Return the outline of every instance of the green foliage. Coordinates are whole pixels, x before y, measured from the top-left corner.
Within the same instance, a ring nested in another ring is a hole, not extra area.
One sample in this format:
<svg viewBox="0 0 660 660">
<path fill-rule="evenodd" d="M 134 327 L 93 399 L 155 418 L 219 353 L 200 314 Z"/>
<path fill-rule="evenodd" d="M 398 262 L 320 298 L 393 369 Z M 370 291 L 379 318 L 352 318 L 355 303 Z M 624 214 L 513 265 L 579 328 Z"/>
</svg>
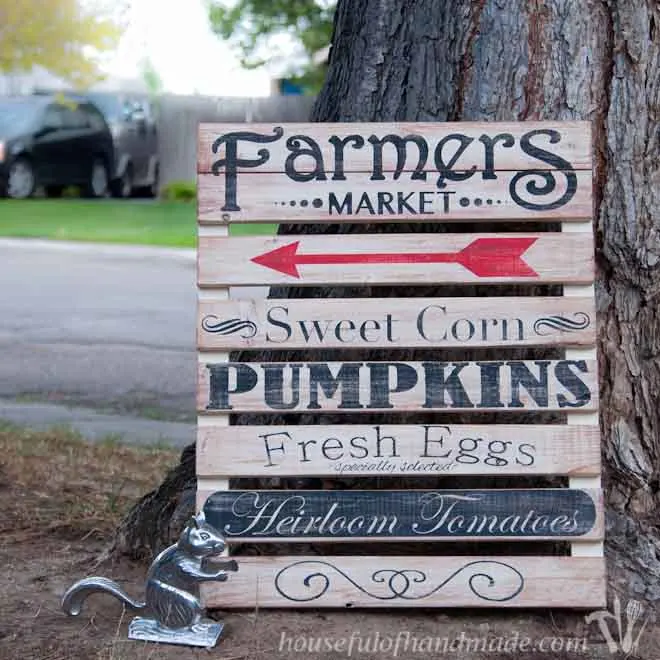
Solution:
<svg viewBox="0 0 660 660">
<path fill-rule="evenodd" d="M 149 93 L 153 99 L 162 93 L 164 87 L 162 79 L 158 71 L 155 67 L 151 59 L 147 57 L 142 60 L 140 64 L 142 78 L 146 85 Z"/>
<path fill-rule="evenodd" d="M 124 6 L 124 0 L 89 0 L 83 3 L 75 0 L 0 0 L 0 72 L 23 72 L 31 70 L 33 66 L 40 66 L 82 88 L 100 79 L 100 56 L 104 53 L 112 52 L 118 43 L 122 29 L 120 17 Z"/>
<path fill-rule="evenodd" d="M 191 202 L 196 200 L 197 188 L 195 183 L 191 181 L 172 181 L 161 187 L 160 197 L 166 201 L 172 201 Z"/>
<path fill-rule="evenodd" d="M 290 78 L 312 92 L 318 91 L 325 75 L 325 66 L 313 63 L 313 55 L 330 44 L 336 0 L 233 0 L 231 5 L 227 7 L 228 0 L 210 0 L 209 16 L 212 28 L 217 35 L 235 45 L 240 52 L 243 67 L 254 68 L 276 59 L 286 59 L 290 64 L 288 71 Z M 288 43 L 285 51 L 277 48 L 276 43 L 284 34 L 295 42 L 298 51 L 292 54 Z"/>
</svg>

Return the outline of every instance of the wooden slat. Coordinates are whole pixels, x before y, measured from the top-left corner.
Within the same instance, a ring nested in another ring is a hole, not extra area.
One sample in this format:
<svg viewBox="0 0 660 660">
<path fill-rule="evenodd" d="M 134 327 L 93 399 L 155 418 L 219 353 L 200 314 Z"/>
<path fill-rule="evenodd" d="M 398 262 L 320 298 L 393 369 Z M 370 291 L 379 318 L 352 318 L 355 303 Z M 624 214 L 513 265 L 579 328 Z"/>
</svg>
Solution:
<svg viewBox="0 0 660 660">
<path fill-rule="evenodd" d="M 345 608 L 368 607 L 389 608 L 432 607 L 438 608 L 479 607 L 535 608 L 544 607 L 597 609 L 606 606 L 605 563 L 603 558 L 505 556 L 444 557 L 416 556 L 341 556 L 329 557 L 307 556 L 238 557 L 239 570 L 222 583 L 204 583 L 201 592 L 205 606 L 227 609 L 252 608 Z"/>
<path fill-rule="evenodd" d="M 345 412 L 402 411 L 441 411 L 470 410 L 476 412 L 513 410 L 521 411 L 557 410 L 571 413 L 598 410 L 598 383 L 595 375 L 596 363 L 592 361 L 543 360 L 539 361 L 464 362 L 360 362 L 240 363 L 222 364 L 199 362 L 197 406 L 199 411 L 237 412 L 260 411 L 273 413 L 340 410 Z"/>
<path fill-rule="evenodd" d="M 604 553 L 604 545 L 601 541 L 584 544 L 571 544 L 571 555 L 576 556 L 602 557 Z M 573 475 L 569 480 L 569 487 L 601 488 L 600 473 L 591 477 Z M 595 297 L 595 292 L 593 283 L 586 286 L 564 286 L 564 296 L 569 300 L 584 296 Z M 591 347 L 583 347 L 566 350 L 566 359 L 584 359 L 597 360 L 596 346 Z M 572 235 L 592 235 L 594 230 L 590 221 L 584 223 L 569 225 L 562 225 L 562 231 Z M 580 416 L 585 424 L 599 425 L 599 416 L 597 412 Z M 574 423 L 573 416 L 569 416 L 566 423 L 570 425 Z"/>
<path fill-rule="evenodd" d="M 449 136 L 464 135 L 463 140 L 454 138 L 447 141 L 439 151 L 445 165 L 458 156 L 451 169 L 464 171 L 474 168 L 480 172 L 486 169 L 486 148 L 495 136 L 509 134 L 514 143 L 505 147 L 500 137 L 493 151 L 493 165 L 497 170 L 554 169 L 553 165 L 526 152 L 521 146 L 521 138 L 535 131 L 557 131 L 560 139 L 555 143 L 550 142 L 548 134 L 533 135 L 529 137 L 530 143 L 562 158 L 577 170 L 592 169 L 591 126 L 590 122 L 547 121 L 537 122 L 532 121 L 521 123 L 500 122 L 412 123 L 263 123 L 247 124 L 204 123 L 199 126 L 198 173 L 211 173 L 214 163 L 227 157 L 226 140 L 218 144 L 214 153 L 214 143 L 231 133 L 248 131 L 259 135 L 275 136 L 275 127 L 282 127 L 282 137 L 272 142 L 259 144 L 242 139 L 236 142 L 237 159 L 252 161 L 259 158 L 258 151 L 264 149 L 268 151 L 268 160 L 257 168 L 237 164 L 237 172 L 284 172 L 286 159 L 293 153 L 286 141 L 293 136 L 304 135 L 317 143 L 326 173 L 333 173 L 342 167 L 345 172 L 370 172 L 374 165 L 374 148 L 367 138 L 374 136 L 381 139 L 388 135 L 403 137 L 411 135 L 422 135 L 430 149 L 426 167 L 432 179 L 435 170 L 434 153 L 439 142 Z M 343 139 L 356 134 L 364 139 L 364 146 L 357 148 L 351 143 L 339 152 L 339 167 L 335 162 L 335 149 L 330 139 L 334 136 Z M 383 172 L 393 172 L 397 167 L 397 152 L 393 144 L 386 144 L 382 153 Z M 407 148 L 407 158 L 402 165 L 404 172 L 413 170 L 418 166 L 419 150 L 412 142 Z M 300 172 L 314 172 L 317 164 L 315 158 L 300 156 L 295 160 L 295 169 Z M 301 143 L 301 148 L 310 148 L 310 144 Z"/>
<path fill-rule="evenodd" d="M 238 285 L 363 285 L 388 284 L 409 285 L 512 282 L 528 283 L 575 282 L 589 283 L 593 281 L 594 273 L 593 237 L 587 235 L 571 236 L 558 233 L 524 234 L 447 234 L 318 236 L 238 237 L 211 237 L 200 234 L 198 252 L 199 286 Z"/>
<path fill-rule="evenodd" d="M 210 485 L 214 491 L 229 490 L 229 478 L 223 479 L 215 479 Z M 203 503 L 207 500 L 203 489 L 203 485 L 200 486 L 200 480 L 198 480 L 198 489 L 196 493 L 196 510 L 201 510 Z M 217 351 L 209 354 L 215 362 L 221 363 L 229 361 L 229 352 Z M 230 419 L 228 414 L 218 414 L 215 418 L 218 427 L 228 427 Z M 229 298 L 229 288 L 222 288 L 214 291 L 214 295 L 221 301 L 225 300 Z M 228 226 L 215 228 L 219 236 L 228 236 Z M 197 311 L 199 314 L 200 297 L 204 292 L 198 289 L 197 304 Z M 199 276 L 199 271 L 196 275 Z M 226 550 L 225 554 L 229 553 Z"/>
<path fill-rule="evenodd" d="M 581 346 L 595 344 L 595 306 L 593 298 L 494 297 L 474 298 L 426 298 L 312 299 L 203 301 L 199 307 L 197 329 L 199 350 L 331 348 L 401 348 L 424 347 L 457 348 L 519 346 Z"/>
<path fill-rule="evenodd" d="M 229 491 L 215 493 L 208 498 L 203 509 L 207 522 L 222 532 L 228 543 L 309 542 L 406 541 L 503 540 L 538 540 L 603 539 L 601 491 L 558 489 L 499 490 L 403 490 L 249 491 Z"/>
<path fill-rule="evenodd" d="M 482 180 L 475 175 L 466 181 L 454 182 L 439 190 L 434 176 L 424 181 L 411 181 L 409 177 L 383 181 L 373 181 L 368 173 L 354 173 L 344 181 L 324 181 L 294 182 L 284 173 L 256 173 L 237 175 L 235 201 L 228 192 L 224 176 L 199 174 L 198 218 L 201 223 L 258 222 L 364 223 L 385 222 L 412 222 L 481 220 L 493 221 L 561 219 L 568 222 L 592 215 L 592 172 L 587 170 L 574 172 L 554 171 L 545 174 L 554 182 L 549 187 L 541 175 L 530 171 L 524 174 L 508 171 L 497 171 L 495 179 Z M 528 187 L 538 191 L 548 189 L 548 194 L 531 195 Z"/>
<path fill-rule="evenodd" d="M 415 425 L 249 426 L 224 427 L 215 425 L 214 418 L 201 417 L 197 440 L 197 474 L 203 476 L 358 476 L 384 476 L 529 475 L 535 474 L 588 476 L 600 473 L 600 435 L 598 426 L 532 425 L 461 425 L 419 424 Z"/>
</svg>

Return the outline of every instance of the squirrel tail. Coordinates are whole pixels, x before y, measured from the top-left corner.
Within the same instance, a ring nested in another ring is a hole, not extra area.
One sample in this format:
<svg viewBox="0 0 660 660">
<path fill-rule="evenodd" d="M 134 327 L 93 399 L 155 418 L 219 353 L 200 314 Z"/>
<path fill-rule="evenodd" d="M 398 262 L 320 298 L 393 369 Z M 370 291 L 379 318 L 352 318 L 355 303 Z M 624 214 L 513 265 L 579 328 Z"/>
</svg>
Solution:
<svg viewBox="0 0 660 660">
<path fill-rule="evenodd" d="M 84 601 L 91 595 L 97 593 L 104 593 L 112 595 L 129 608 L 137 610 L 145 608 L 145 603 L 133 601 L 121 588 L 117 583 L 106 578 L 98 577 L 82 579 L 70 587 L 64 595 L 61 602 L 62 609 L 69 615 L 76 616 L 80 614 Z"/>
</svg>

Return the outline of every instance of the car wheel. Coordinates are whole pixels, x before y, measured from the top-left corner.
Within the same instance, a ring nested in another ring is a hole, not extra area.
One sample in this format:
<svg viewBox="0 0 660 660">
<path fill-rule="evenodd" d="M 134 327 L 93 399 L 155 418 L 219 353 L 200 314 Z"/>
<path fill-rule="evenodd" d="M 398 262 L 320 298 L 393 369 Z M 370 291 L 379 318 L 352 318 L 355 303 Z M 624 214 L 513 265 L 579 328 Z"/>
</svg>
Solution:
<svg viewBox="0 0 660 660">
<path fill-rule="evenodd" d="M 117 198 L 125 199 L 131 197 L 133 190 L 133 177 L 132 166 L 129 164 L 120 178 L 112 182 L 111 189 L 112 195 Z"/>
<path fill-rule="evenodd" d="M 86 196 L 94 198 L 99 198 L 106 197 L 108 193 L 109 183 L 108 170 L 102 159 L 95 159 L 92 165 L 86 190 Z"/>
<path fill-rule="evenodd" d="M 7 196 L 14 199 L 26 199 L 30 197 L 34 194 L 36 187 L 36 177 L 33 165 L 30 161 L 25 158 L 18 158 L 10 165 L 7 183 Z"/>
<path fill-rule="evenodd" d="M 139 197 L 144 198 L 149 198 L 153 199 L 157 197 L 159 193 L 159 168 L 160 167 L 156 166 L 152 183 L 148 186 L 142 187 L 138 190 Z"/>
</svg>

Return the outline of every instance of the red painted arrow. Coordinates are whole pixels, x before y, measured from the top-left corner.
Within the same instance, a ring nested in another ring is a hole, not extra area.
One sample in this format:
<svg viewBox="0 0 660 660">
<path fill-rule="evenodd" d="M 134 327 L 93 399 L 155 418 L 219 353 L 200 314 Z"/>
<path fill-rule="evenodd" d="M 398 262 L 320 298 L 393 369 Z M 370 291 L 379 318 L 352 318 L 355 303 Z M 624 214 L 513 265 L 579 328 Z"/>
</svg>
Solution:
<svg viewBox="0 0 660 660">
<path fill-rule="evenodd" d="M 299 278 L 298 265 L 387 264 L 438 263 L 458 263 L 479 277 L 537 277 L 538 275 L 521 257 L 524 252 L 538 240 L 534 237 L 494 237 L 490 238 L 478 238 L 458 252 L 450 253 L 420 253 L 298 254 L 299 240 L 250 259 L 255 263 L 293 277 Z"/>
</svg>

